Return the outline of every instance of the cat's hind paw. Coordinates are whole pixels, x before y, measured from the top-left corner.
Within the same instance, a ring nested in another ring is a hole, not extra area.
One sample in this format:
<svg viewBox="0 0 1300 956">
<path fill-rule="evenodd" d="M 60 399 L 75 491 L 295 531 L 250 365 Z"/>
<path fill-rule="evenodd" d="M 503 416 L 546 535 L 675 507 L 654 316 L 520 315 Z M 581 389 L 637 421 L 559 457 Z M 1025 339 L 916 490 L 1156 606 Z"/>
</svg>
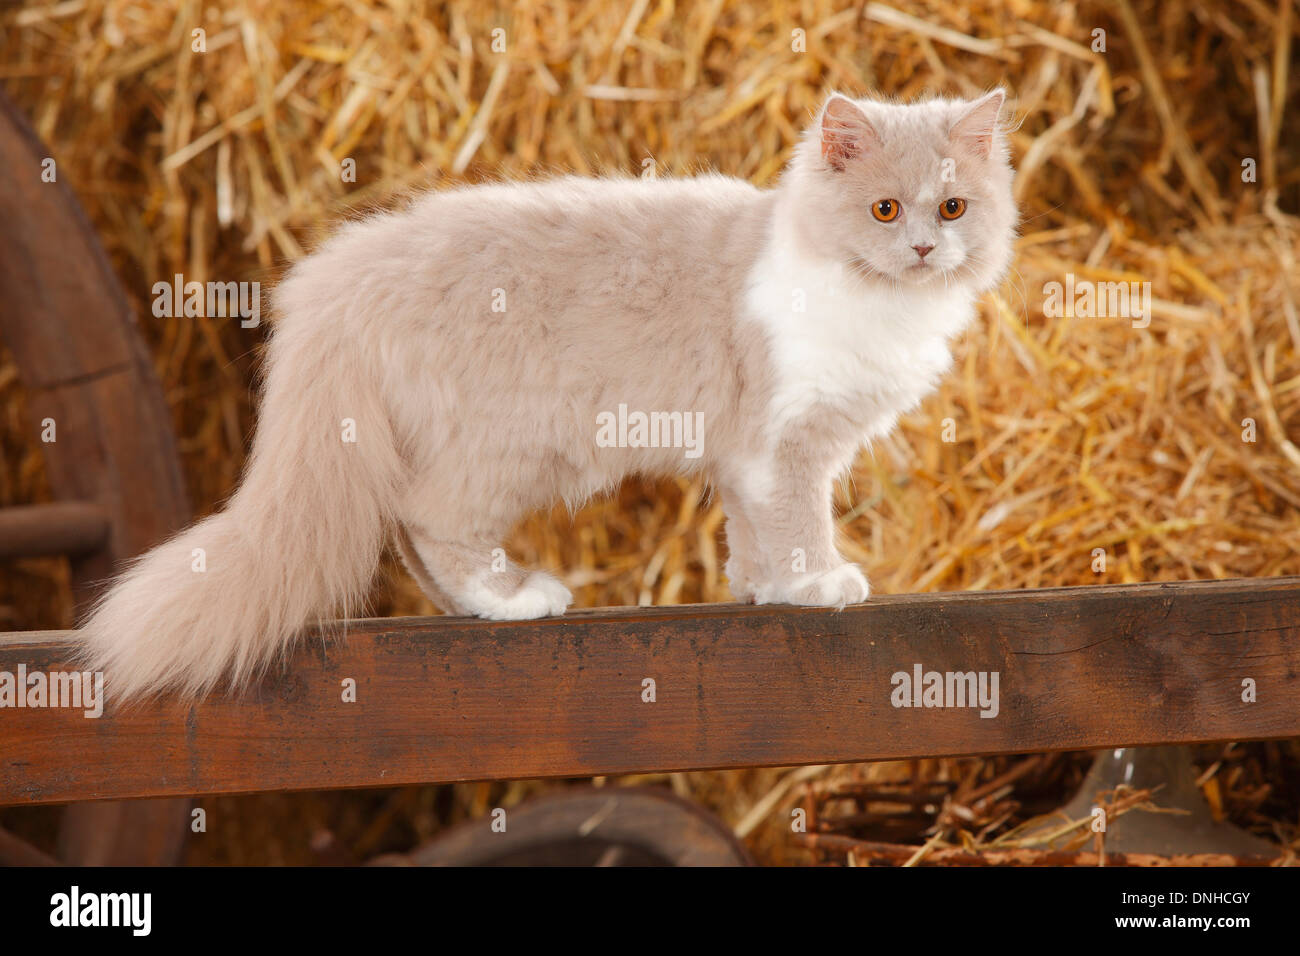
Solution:
<svg viewBox="0 0 1300 956">
<path fill-rule="evenodd" d="M 474 589 L 474 593 L 463 596 L 462 601 L 475 616 L 489 620 L 529 620 L 549 616 L 562 615 L 572 603 L 572 594 L 557 578 L 545 572 L 535 571 L 530 573 L 512 593 L 502 594 L 492 588 L 485 586 Z"/>
<path fill-rule="evenodd" d="M 782 587 L 760 588 L 755 598 L 756 604 L 785 603 L 802 606 L 816 606 L 842 608 L 848 605 L 862 603 L 870 596 L 870 589 L 867 579 L 858 566 L 846 563 L 828 571 L 815 574 L 804 574 Z"/>
</svg>

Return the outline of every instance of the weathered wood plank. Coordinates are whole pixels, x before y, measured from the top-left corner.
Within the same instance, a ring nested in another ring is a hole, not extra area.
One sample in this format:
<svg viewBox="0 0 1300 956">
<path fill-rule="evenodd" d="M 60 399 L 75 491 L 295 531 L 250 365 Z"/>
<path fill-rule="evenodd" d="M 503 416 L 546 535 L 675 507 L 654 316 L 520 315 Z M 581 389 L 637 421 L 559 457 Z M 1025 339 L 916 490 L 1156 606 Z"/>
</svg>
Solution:
<svg viewBox="0 0 1300 956">
<path fill-rule="evenodd" d="M 26 392 L 29 435 L 44 438 L 52 421 L 56 440 L 41 442 L 50 488 L 56 500 L 99 506 L 111 519 L 105 548 L 72 556 L 74 596 L 83 604 L 120 562 L 147 549 L 189 522 L 190 513 L 168 409 L 131 310 L 94 231 L 61 176 L 56 183 L 41 182 L 41 161 L 49 155 L 15 106 L 0 93 L 0 167 L 13 172 L 0 197 L 0 336 L 12 353 Z"/>
<path fill-rule="evenodd" d="M 109 701 L 104 718 L 89 719 L 69 709 L 0 709 L 0 804 L 139 796 L 357 787 L 427 782 L 824 763 L 940 755 L 1019 752 L 1300 736 L 1300 578 L 1267 579 L 882 597 L 844 611 L 727 605 L 587 611 L 530 623 L 492 623 L 454 618 L 353 621 L 346 642 L 308 639 L 287 668 L 238 700 L 214 699 L 190 707 L 166 700 L 118 712 Z M 975 707 L 893 707 L 893 675 L 918 665 L 925 671 L 998 673 L 998 715 L 984 718 Z M 60 634 L 0 637 L 0 671 L 60 670 L 67 649 Z M 346 678 L 356 680 L 357 702 L 342 701 Z M 655 680 L 656 702 L 642 702 L 645 678 Z M 1256 685 L 1257 702 L 1243 702 L 1243 680 Z"/>
<path fill-rule="evenodd" d="M 72 593 L 82 607 L 118 565 L 187 524 L 190 514 L 167 405 L 130 307 L 94 231 L 66 183 L 66 170 L 60 169 L 56 183 L 43 181 L 43 162 L 51 156 L 15 105 L 0 92 L 0 168 L 8 171 L 0 199 L 0 333 L 13 356 L 25 388 L 30 435 L 41 437 L 49 486 L 60 507 L 96 507 L 110 518 L 100 548 L 69 550 Z M 69 808 L 64 814 L 59 853 L 66 863 L 164 863 L 178 860 L 188 808 L 182 799 L 114 807 L 103 803 Z"/>
</svg>

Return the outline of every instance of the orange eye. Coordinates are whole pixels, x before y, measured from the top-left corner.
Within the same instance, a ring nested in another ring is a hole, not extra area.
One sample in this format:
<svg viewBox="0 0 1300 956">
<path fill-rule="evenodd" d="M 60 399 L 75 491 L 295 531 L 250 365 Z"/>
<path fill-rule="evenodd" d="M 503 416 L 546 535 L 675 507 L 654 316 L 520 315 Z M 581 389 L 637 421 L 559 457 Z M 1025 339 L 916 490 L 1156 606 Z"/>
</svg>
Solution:
<svg viewBox="0 0 1300 956">
<path fill-rule="evenodd" d="M 962 216 L 966 210 L 966 200 L 958 198 L 950 198 L 941 203 L 939 210 L 939 215 L 945 220 L 954 220 Z"/>
<path fill-rule="evenodd" d="M 873 215 L 875 219 L 881 222 L 890 222 L 897 218 L 901 210 L 901 206 L 896 200 L 890 199 L 883 199 L 874 204 L 872 208 Z"/>
</svg>

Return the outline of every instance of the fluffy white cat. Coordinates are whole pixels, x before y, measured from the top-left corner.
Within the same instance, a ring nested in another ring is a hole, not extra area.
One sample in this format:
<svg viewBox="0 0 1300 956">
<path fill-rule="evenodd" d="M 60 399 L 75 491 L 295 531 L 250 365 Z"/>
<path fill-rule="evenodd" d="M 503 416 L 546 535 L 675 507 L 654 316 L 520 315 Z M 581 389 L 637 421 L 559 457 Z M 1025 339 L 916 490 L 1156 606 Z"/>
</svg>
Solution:
<svg viewBox="0 0 1300 956">
<path fill-rule="evenodd" d="M 226 679 L 236 689 L 262 672 L 308 623 L 358 609 L 389 534 L 424 591 L 446 612 L 520 620 L 565 612 L 572 597 L 558 578 L 506 562 L 500 544 L 524 514 L 563 499 L 575 504 L 632 474 L 701 473 L 720 491 L 727 519 L 730 588 L 742 600 L 842 607 L 868 598 L 868 580 L 835 550 L 831 484 L 863 443 L 885 432 L 935 386 L 950 365 L 949 342 L 973 318 L 976 296 L 997 284 L 1010 262 L 1016 218 L 999 90 L 972 101 L 936 99 L 907 106 L 833 95 L 805 134 L 777 188 L 765 191 L 720 175 L 678 180 L 578 179 L 482 186 L 427 194 L 401 210 L 349 223 L 291 271 L 276 291 L 257 432 L 246 475 L 227 507 L 141 557 L 113 585 L 82 628 L 85 660 L 119 700 L 167 688 L 201 696 Z"/>
</svg>

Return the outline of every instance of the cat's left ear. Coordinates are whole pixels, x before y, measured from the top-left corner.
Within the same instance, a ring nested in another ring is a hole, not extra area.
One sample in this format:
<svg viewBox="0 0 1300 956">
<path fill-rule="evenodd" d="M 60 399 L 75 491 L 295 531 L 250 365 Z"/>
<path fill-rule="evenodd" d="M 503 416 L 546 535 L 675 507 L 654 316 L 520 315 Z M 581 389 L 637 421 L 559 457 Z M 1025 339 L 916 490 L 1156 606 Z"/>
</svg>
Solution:
<svg viewBox="0 0 1300 956">
<path fill-rule="evenodd" d="M 960 114 L 950 129 L 949 137 L 952 142 L 963 145 L 982 158 L 987 158 L 991 151 L 999 114 L 1005 99 L 1005 91 L 999 88 L 970 103 Z"/>
<path fill-rule="evenodd" d="M 855 102 L 839 94 L 833 94 L 824 107 L 820 124 L 821 154 L 835 171 L 843 171 L 849 161 L 864 154 L 868 150 L 879 143 L 876 133 L 866 115 Z"/>
</svg>

